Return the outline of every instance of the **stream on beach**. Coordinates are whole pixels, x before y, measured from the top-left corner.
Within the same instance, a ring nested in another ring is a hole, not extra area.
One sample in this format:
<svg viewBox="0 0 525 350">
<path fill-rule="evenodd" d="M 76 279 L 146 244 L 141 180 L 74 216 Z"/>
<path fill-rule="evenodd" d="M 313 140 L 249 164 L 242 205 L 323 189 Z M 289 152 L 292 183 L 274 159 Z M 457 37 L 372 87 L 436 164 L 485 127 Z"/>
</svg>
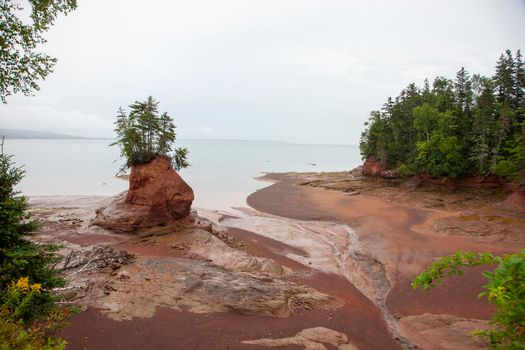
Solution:
<svg viewBox="0 0 525 350">
<path fill-rule="evenodd" d="M 253 179 L 266 172 L 313 171 L 332 171 L 349 170 L 359 165 L 361 161 L 358 146 L 342 145 L 293 144 L 284 142 L 231 140 L 198 140 L 182 139 L 177 141 L 176 147 L 188 147 L 191 167 L 181 170 L 182 176 L 195 192 L 194 207 L 213 209 L 225 209 L 236 206 L 246 206 L 246 197 L 251 193 L 268 185 Z M 20 187 L 24 195 L 30 196 L 43 195 L 98 195 L 111 196 L 127 189 L 127 182 L 115 177 L 123 161 L 120 157 L 118 148 L 107 146 L 114 140 L 106 139 L 9 139 L 4 146 L 5 153 L 14 155 L 14 160 L 18 166 L 23 165 L 26 173 Z"/>
</svg>

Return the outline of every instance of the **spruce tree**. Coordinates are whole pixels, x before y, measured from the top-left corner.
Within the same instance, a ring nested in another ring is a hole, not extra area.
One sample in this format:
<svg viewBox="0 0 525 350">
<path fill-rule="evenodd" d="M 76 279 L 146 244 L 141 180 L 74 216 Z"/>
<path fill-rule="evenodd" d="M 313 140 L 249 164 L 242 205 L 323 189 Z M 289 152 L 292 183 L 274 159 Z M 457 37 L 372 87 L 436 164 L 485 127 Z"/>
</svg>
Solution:
<svg viewBox="0 0 525 350">
<path fill-rule="evenodd" d="M 523 109 L 525 101 L 525 64 L 520 50 L 517 50 L 516 54 L 515 63 L 515 96 L 516 102 L 519 108 Z"/>
<path fill-rule="evenodd" d="M 454 93 L 455 106 L 453 115 L 454 117 L 451 122 L 455 131 L 455 134 L 461 142 L 465 141 L 467 132 L 470 128 L 470 121 L 473 95 L 472 86 L 472 82 L 468 73 L 463 66 L 457 73 L 454 83 L 455 88 Z"/>
<path fill-rule="evenodd" d="M 471 143 L 472 145 L 470 153 L 471 160 L 477 165 L 477 174 L 487 174 L 490 170 L 489 166 L 490 154 L 494 141 L 493 132 L 495 125 L 495 120 L 496 108 L 494 96 L 494 89 L 492 80 L 484 77 L 480 82 L 482 87 L 481 92 L 477 100 L 473 115 L 471 135 Z"/>
<path fill-rule="evenodd" d="M 12 281 L 16 281 L 22 277 L 28 277 L 32 283 L 41 283 L 43 288 L 50 288 L 63 284 L 63 280 L 57 276 L 56 271 L 52 269 L 51 265 L 61 259 L 55 253 L 58 247 L 50 244 L 36 244 L 26 238 L 38 228 L 38 223 L 32 219 L 28 211 L 29 206 L 25 197 L 20 195 L 20 191 L 16 189 L 16 185 L 20 182 L 24 175 L 24 170 L 20 167 L 16 167 L 10 155 L 6 155 L 1 150 L 0 157 L 0 296 L 5 289 Z"/>
<path fill-rule="evenodd" d="M 433 83 L 432 93 L 435 97 L 435 106 L 439 112 L 446 112 L 454 109 L 454 86 L 452 81 L 446 78 L 442 77 L 436 77 Z"/>
<path fill-rule="evenodd" d="M 457 73 L 455 83 L 454 81 L 455 91 L 455 108 L 457 112 L 467 116 L 470 114 L 470 110 L 472 106 L 472 83 L 469 74 L 463 66 Z"/>
<path fill-rule="evenodd" d="M 363 159 L 372 154 L 381 159 L 391 168 L 403 167 L 405 174 L 416 172 L 427 172 L 434 176 L 457 177 L 471 175 L 494 175 L 514 179 L 525 175 L 525 73 L 523 59 L 518 49 L 515 60 L 508 49 L 498 60 L 495 74 L 491 79 L 476 74 L 470 78 L 466 68 L 461 68 L 453 81 L 443 77 L 436 77 L 430 90 L 428 79 L 421 90 L 414 84 L 410 84 L 394 99 L 389 98 L 380 112 L 373 112 L 362 135 L 360 145 Z"/>
<path fill-rule="evenodd" d="M 496 86 L 497 94 L 497 101 L 503 106 L 504 103 L 507 103 L 510 108 L 516 107 L 514 103 L 515 101 L 514 97 L 515 91 L 515 70 L 514 68 L 515 64 L 510 50 L 506 50 L 505 54 L 500 55 L 499 61 L 497 62 L 495 75 L 494 76 L 494 81 Z"/>
<path fill-rule="evenodd" d="M 170 158 L 177 169 L 188 166 L 187 157 L 188 153 L 187 149 L 181 148 L 173 149 L 173 145 L 176 139 L 175 126 L 173 120 L 167 113 L 159 114 L 158 109 L 159 103 L 150 96 L 144 101 L 136 101 L 130 105 L 130 112 L 126 116 L 126 112 L 120 107 L 117 113 L 117 118 L 115 122 L 115 130 L 117 137 L 116 141 L 110 145 L 119 145 L 121 151 L 121 155 L 126 161 L 119 173 L 134 165 L 147 163 L 158 156 L 165 156 Z"/>
</svg>

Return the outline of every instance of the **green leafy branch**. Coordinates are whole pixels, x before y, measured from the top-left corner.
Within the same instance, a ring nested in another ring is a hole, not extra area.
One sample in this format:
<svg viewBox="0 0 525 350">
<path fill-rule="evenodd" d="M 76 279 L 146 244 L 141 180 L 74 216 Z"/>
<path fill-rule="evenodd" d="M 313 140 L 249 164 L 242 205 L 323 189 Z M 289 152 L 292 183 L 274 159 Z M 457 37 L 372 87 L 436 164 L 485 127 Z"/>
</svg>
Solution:
<svg viewBox="0 0 525 350">
<path fill-rule="evenodd" d="M 463 275 L 462 267 L 473 267 L 483 265 L 497 265 L 493 271 L 483 271 L 483 276 L 488 280 L 488 284 L 484 286 L 484 291 L 478 297 L 486 297 L 490 303 L 494 304 L 497 311 L 491 322 L 491 327 L 488 331 L 478 330 L 473 334 L 490 339 L 491 349 L 525 350 L 525 249 L 519 253 L 506 255 L 501 257 L 487 253 L 458 252 L 450 256 L 443 257 L 436 261 L 425 271 L 416 277 L 412 283 L 414 289 L 420 288 L 426 290 L 433 288 L 436 284 L 443 284 L 445 276 Z"/>
</svg>

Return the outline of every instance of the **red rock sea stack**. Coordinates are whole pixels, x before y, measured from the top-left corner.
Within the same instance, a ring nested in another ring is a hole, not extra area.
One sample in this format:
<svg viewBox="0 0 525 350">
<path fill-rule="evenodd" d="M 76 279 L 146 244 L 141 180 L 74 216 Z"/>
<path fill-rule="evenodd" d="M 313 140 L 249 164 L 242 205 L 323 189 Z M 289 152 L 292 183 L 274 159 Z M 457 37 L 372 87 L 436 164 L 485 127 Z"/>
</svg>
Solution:
<svg viewBox="0 0 525 350">
<path fill-rule="evenodd" d="M 193 190 L 179 175 L 173 168 L 168 157 L 157 157 L 148 163 L 132 166 L 130 178 L 130 185 L 128 191 L 119 195 L 115 200 L 106 207 L 99 209 L 93 223 L 107 229 L 119 232 L 131 232 L 141 228 L 145 228 L 157 226 L 163 226 L 175 221 L 186 218 L 189 214 L 194 197 Z"/>
</svg>

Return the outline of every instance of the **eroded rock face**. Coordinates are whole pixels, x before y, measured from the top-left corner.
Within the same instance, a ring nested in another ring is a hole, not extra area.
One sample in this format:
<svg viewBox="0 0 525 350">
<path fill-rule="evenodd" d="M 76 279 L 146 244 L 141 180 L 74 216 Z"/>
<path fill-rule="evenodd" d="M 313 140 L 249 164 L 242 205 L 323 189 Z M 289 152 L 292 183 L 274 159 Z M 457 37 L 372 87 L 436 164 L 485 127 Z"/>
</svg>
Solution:
<svg viewBox="0 0 525 350">
<path fill-rule="evenodd" d="M 156 257 L 147 258 L 139 257 L 135 263 L 120 269 L 112 274 L 98 274 L 89 276 L 88 287 L 84 287 L 75 303 L 82 307 L 91 307 L 99 309 L 107 316 L 116 320 L 129 320 L 135 317 L 147 318 L 152 317 L 158 307 L 166 307 L 174 309 L 186 309 L 195 313 L 230 312 L 243 315 L 256 315 L 283 318 L 291 316 L 295 310 L 309 309 L 335 310 L 343 305 L 342 301 L 328 295 L 319 292 L 308 286 L 304 286 L 283 280 L 270 278 L 265 276 L 231 271 L 207 261 L 192 260 L 184 258 Z"/>
<path fill-rule="evenodd" d="M 130 181 L 130 186 L 126 196 L 126 203 L 150 207 L 150 213 L 167 218 L 180 219 L 185 217 L 189 214 L 194 195 L 191 188 L 179 175 L 172 167 L 169 159 L 164 157 L 157 157 L 148 163 L 139 165 L 133 166 L 131 170 Z"/>
<path fill-rule="evenodd" d="M 521 188 L 508 197 L 503 203 L 503 208 L 521 212 L 525 212 L 525 188 Z"/>
<path fill-rule="evenodd" d="M 380 161 L 373 156 L 368 156 L 365 162 L 364 162 L 362 170 L 362 174 L 366 176 L 378 176 L 382 173 L 381 172 L 386 170 L 386 168 L 382 165 Z"/>
<path fill-rule="evenodd" d="M 456 179 L 450 178 L 435 178 L 428 174 L 418 174 L 410 180 L 417 183 L 417 185 L 424 184 L 430 184 L 442 186 L 466 188 L 485 189 L 502 189 L 507 190 L 512 189 L 512 185 L 499 178 L 483 176 L 469 176 Z"/>
<path fill-rule="evenodd" d="M 178 174 L 172 167 L 169 159 L 165 157 L 157 157 L 148 163 L 134 166 L 131 170 L 129 191 L 121 194 L 107 207 L 99 209 L 93 223 L 107 229 L 118 232 L 131 232 L 143 228 L 166 225 L 174 221 L 186 218 L 189 214 L 194 197 L 192 189 Z"/>
</svg>

